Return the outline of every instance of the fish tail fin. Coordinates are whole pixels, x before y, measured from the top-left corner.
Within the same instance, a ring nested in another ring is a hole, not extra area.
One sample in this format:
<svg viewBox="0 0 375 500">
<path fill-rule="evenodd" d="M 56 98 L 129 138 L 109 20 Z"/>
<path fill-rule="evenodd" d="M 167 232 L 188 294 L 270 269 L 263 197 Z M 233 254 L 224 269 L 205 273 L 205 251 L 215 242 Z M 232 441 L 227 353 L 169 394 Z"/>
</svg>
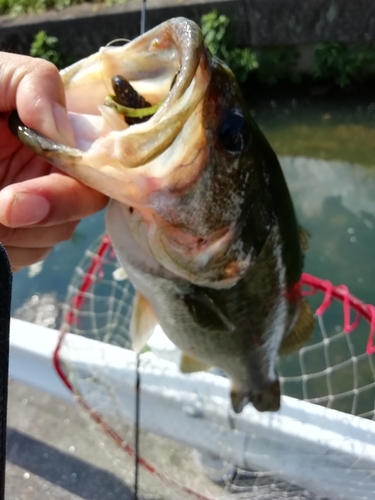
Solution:
<svg viewBox="0 0 375 500">
<path fill-rule="evenodd" d="M 230 395 L 231 399 L 232 407 L 235 413 L 241 413 L 247 403 L 251 402 L 256 409 L 261 412 L 268 411 L 277 412 L 280 408 L 280 401 L 281 393 L 279 380 L 277 379 L 269 385 L 267 389 L 258 392 L 254 392 L 247 390 L 243 390 L 234 383 L 232 381 L 231 391 Z"/>
<path fill-rule="evenodd" d="M 280 355 L 287 355 L 297 351 L 305 345 L 310 339 L 313 333 L 315 324 L 313 312 L 309 304 L 303 299 L 300 304 L 300 309 L 298 318 L 293 328 L 287 336 L 283 340 L 278 351 Z"/>
</svg>

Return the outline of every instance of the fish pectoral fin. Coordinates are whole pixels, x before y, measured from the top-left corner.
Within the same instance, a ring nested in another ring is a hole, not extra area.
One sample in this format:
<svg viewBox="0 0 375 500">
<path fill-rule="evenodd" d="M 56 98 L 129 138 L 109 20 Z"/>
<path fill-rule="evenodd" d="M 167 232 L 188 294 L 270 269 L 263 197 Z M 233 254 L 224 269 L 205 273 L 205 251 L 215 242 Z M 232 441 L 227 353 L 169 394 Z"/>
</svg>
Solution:
<svg viewBox="0 0 375 500">
<path fill-rule="evenodd" d="M 209 366 L 209 365 L 191 356 L 184 353 L 183 353 L 181 357 L 180 365 L 180 369 L 182 373 L 192 373 L 196 372 L 205 371 L 212 367 Z"/>
<path fill-rule="evenodd" d="M 127 274 L 123 267 L 119 267 L 112 273 L 113 279 L 116 281 L 123 281 L 127 279 Z"/>
<path fill-rule="evenodd" d="M 287 355 L 299 350 L 302 347 L 309 341 L 313 333 L 315 324 L 313 312 L 309 304 L 304 299 L 300 305 L 300 312 L 296 323 L 290 332 L 283 340 L 278 351 L 280 355 Z"/>
<path fill-rule="evenodd" d="M 232 332 L 235 328 L 235 327 L 221 310 L 207 294 L 201 291 L 196 292 L 184 296 L 184 301 L 195 322 L 203 328 L 209 328 L 218 330 Z"/>
<path fill-rule="evenodd" d="M 137 291 L 134 299 L 132 315 L 130 323 L 130 336 L 132 340 L 133 351 L 140 352 L 152 334 L 155 328 L 159 323 L 151 306 L 147 300 Z"/>
<path fill-rule="evenodd" d="M 303 253 L 304 253 L 308 250 L 309 246 L 309 241 L 308 241 L 311 236 L 311 234 L 305 229 L 301 226 L 298 226 L 299 230 L 299 234 L 300 246 Z"/>
</svg>

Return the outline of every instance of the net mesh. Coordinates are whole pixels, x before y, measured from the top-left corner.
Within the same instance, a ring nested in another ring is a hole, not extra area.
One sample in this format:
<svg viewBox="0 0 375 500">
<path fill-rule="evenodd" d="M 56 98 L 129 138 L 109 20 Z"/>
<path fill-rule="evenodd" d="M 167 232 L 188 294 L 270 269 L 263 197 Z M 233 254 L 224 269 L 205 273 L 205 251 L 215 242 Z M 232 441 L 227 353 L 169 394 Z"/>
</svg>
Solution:
<svg viewBox="0 0 375 500">
<path fill-rule="evenodd" d="M 65 304 L 65 320 L 60 344 L 56 352 L 56 360 L 63 352 L 64 364 L 55 363 L 63 378 L 68 374 L 66 382 L 80 397 L 80 401 L 93 422 L 110 464 L 130 486 L 134 480 L 134 410 L 135 366 L 120 358 L 116 363 L 118 383 L 114 383 L 112 367 L 103 346 L 110 344 L 117 353 L 117 348 L 130 349 L 132 345 L 128 334 L 134 290 L 129 280 L 115 278 L 119 267 L 108 238 L 99 239 L 87 250 L 72 279 Z M 166 437 L 164 432 L 150 432 L 141 427 L 140 444 L 140 498 L 167 499 L 272 499 L 316 500 L 330 497 L 315 492 L 303 481 L 299 484 L 285 477 L 283 468 L 272 468 L 272 458 L 266 444 L 263 451 L 271 466 L 255 469 L 250 461 L 247 467 L 239 466 L 235 453 L 237 436 L 235 428 L 224 427 L 214 419 L 210 422 L 210 432 L 198 427 L 200 415 L 195 406 L 189 436 L 172 439 Z M 357 307 L 345 288 L 326 286 L 324 294 L 316 294 L 318 284 L 305 275 L 304 293 L 317 314 L 316 328 L 309 344 L 293 355 L 278 359 L 278 370 L 283 394 L 371 420 L 375 420 L 375 369 L 373 341 L 375 316 L 374 309 L 358 302 Z M 72 362 L 79 354 L 80 346 L 69 342 L 64 332 L 69 332 L 100 342 L 93 343 L 92 352 L 85 352 L 85 358 L 99 360 L 100 371 L 96 373 L 98 362 L 79 367 Z M 344 498 L 368 498 L 369 486 L 375 498 L 375 476 L 368 466 L 361 464 L 364 471 L 362 485 L 356 478 L 351 486 L 356 495 Z M 182 423 L 177 419 L 175 409 L 172 405 L 165 409 L 166 424 L 172 434 L 183 434 Z M 123 370 L 134 368 L 133 393 L 121 384 Z M 153 352 L 169 360 L 177 360 L 175 351 L 169 349 Z M 215 454 L 208 446 L 205 450 L 205 439 L 217 442 Z M 141 360 L 141 377 L 148 364 L 147 352 Z M 358 466 L 353 460 L 344 467 L 346 474 Z M 141 378 L 141 402 L 143 389 L 153 385 Z M 199 451 L 194 449 L 195 433 L 200 436 Z M 147 420 L 147 407 L 141 407 L 142 416 Z M 230 424 L 231 416 L 228 412 L 223 416 Z M 362 497 L 357 494 L 365 484 Z"/>
<path fill-rule="evenodd" d="M 334 289 L 336 298 L 332 294 L 332 284 L 323 282 L 321 286 L 325 291 L 325 295 L 309 296 L 315 289 L 304 291 L 316 313 L 317 322 L 314 334 L 309 344 L 294 355 L 278 359 L 280 378 L 284 394 L 315 403 L 347 413 L 375 420 L 375 371 L 373 339 L 374 329 L 374 307 L 359 303 L 354 297 L 352 301 L 347 288 L 342 285 Z M 307 274 L 304 281 L 315 283 Z M 349 334 L 355 330 L 355 335 Z M 351 324 L 351 315 L 354 320 Z"/>
</svg>

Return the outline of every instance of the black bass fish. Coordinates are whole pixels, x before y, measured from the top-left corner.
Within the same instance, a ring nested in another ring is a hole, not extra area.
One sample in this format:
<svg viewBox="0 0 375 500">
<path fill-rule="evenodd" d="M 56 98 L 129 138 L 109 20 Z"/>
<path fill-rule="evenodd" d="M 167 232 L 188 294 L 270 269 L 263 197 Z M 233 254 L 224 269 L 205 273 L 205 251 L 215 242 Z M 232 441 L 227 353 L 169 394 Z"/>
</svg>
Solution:
<svg viewBox="0 0 375 500">
<path fill-rule="evenodd" d="M 303 264 L 301 237 L 293 206 L 277 157 L 251 117 L 234 76 L 227 66 L 209 53 L 199 28 L 193 21 L 177 17 L 164 23 L 122 47 L 106 47 L 61 72 L 77 147 L 55 143 L 24 126 L 14 114 L 10 119 L 11 129 L 26 145 L 75 178 L 112 198 L 107 214 L 107 229 L 120 262 L 137 291 L 131 324 L 131 333 L 135 349 L 142 349 L 157 323 L 184 354 L 181 363 L 182 370 L 188 372 L 213 366 L 222 369 L 231 379 L 231 399 L 234 412 L 240 412 L 249 401 L 260 411 L 277 411 L 280 406 L 280 387 L 275 365 L 278 353 L 300 348 L 311 336 L 314 323 L 311 309 L 301 297 L 299 285 Z"/>
</svg>

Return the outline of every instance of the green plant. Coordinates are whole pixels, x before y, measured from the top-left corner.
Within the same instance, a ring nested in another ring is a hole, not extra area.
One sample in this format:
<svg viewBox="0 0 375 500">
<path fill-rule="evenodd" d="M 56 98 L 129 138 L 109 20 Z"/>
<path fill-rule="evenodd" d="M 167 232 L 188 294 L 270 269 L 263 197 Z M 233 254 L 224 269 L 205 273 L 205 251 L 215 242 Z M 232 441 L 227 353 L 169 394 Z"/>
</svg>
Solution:
<svg viewBox="0 0 375 500">
<path fill-rule="evenodd" d="M 375 65 L 375 47 L 371 45 L 350 47 L 342 43 L 322 43 L 317 45 L 315 52 L 313 68 L 313 76 L 317 78 L 332 79 L 338 85 L 343 88 L 349 85 L 353 82 L 374 71 Z"/>
<path fill-rule="evenodd" d="M 30 52 L 30 56 L 42 58 L 49 61 L 58 66 L 62 65 L 61 55 L 57 50 L 58 40 L 56 37 L 50 36 L 43 30 L 37 33 L 31 45 Z"/>
<path fill-rule="evenodd" d="M 37 13 L 52 9 L 61 10 L 69 6 L 79 4 L 84 2 L 86 0 L 0 0 L 0 14 L 9 14 L 15 16 L 26 14 Z"/>
<path fill-rule="evenodd" d="M 294 47 L 276 47 L 274 48 L 266 48 L 259 51 L 258 54 L 259 66 L 257 74 L 259 81 L 268 85 L 275 85 L 281 81 L 291 81 L 294 83 L 299 83 L 301 78 L 296 69 L 296 65 L 299 55 L 298 50 Z"/>
<path fill-rule="evenodd" d="M 244 82 L 249 75 L 249 73 L 257 69 L 259 64 L 258 63 L 257 54 L 250 48 L 234 48 L 229 50 L 226 56 L 226 62 L 235 74 L 240 82 Z"/>
<path fill-rule="evenodd" d="M 129 0 L 104 0 L 105 5 L 111 6 L 114 5 L 122 5 L 126 4 Z"/>
<path fill-rule="evenodd" d="M 230 22 L 229 18 L 227 16 L 218 14 L 217 10 L 214 10 L 209 13 L 202 16 L 201 23 L 201 27 L 205 42 L 211 53 L 215 55 L 218 55 L 227 49 L 228 45 L 230 45 L 230 40 L 228 34 L 228 29 Z"/>
<path fill-rule="evenodd" d="M 202 32 L 206 43 L 211 53 L 221 59 L 228 64 L 241 82 L 245 81 L 251 72 L 255 70 L 260 81 L 269 85 L 274 85 L 283 80 L 290 80 L 296 83 L 299 83 L 299 76 L 295 69 L 298 56 L 298 50 L 294 47 L 284 47 L 255 50 L 249 47 L 245 48 L 241 48 L 233 46 L 233 37 L 230 31 L 230 19 L 214 10 L 202 17 L 201 24 Z"/>
<path fill-rule="evenodd" d="M 257 56 L 253 50 L 249 48 L 244 48 L 234 47 L 232 42 L 233 38 L 230 33 L 229 27 L 230 21 L 228 17 L 224 15 L 220 15 L 214 10 L 202 17 L 201 22 L 202 33 L 206 44 L 212 54 L 218 57 L 230 66 L 232 70 L 240 81 L 245 81 L 251 71 L 255 70 L 258 66 Z"/>
</svg>

